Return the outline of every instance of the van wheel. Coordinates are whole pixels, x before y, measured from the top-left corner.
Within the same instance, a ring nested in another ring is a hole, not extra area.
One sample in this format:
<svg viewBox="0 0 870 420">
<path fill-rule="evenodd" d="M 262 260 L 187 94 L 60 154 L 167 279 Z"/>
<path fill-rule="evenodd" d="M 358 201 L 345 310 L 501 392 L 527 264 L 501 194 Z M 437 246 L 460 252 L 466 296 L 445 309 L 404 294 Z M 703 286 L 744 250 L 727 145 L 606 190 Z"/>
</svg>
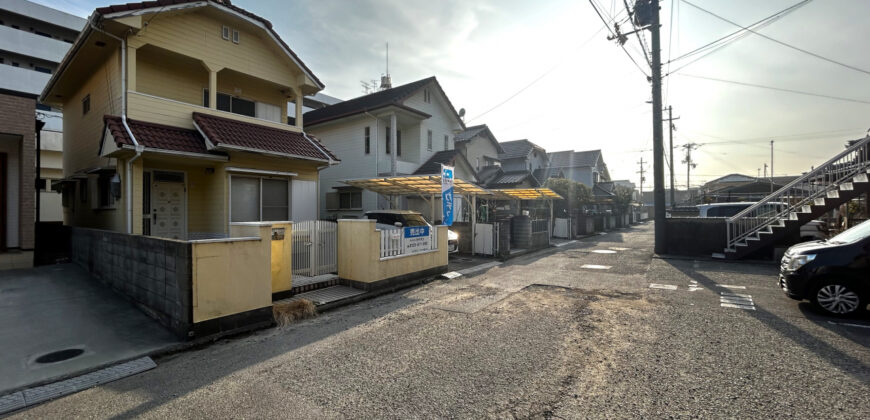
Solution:
<svg viewBox="0 0 870 420">
<path fill-rule="evenodd" d="M 823 283 L 815 289 L 811 299 L 813 304 L 818 308 L 830 315 L 841 316 L 854 314 L 859 312 L 867 306 L 867 298 L 849 281 L 830 280 Z"/>
</svg>

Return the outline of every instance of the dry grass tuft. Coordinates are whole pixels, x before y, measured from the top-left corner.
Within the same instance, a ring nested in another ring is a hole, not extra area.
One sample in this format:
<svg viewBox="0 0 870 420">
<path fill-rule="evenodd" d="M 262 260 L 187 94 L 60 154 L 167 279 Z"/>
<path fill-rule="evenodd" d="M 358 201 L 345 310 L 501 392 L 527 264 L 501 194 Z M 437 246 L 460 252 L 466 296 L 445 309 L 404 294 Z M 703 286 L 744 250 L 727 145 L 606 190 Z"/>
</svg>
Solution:
<svg viewBox="0 0 870 420">
<path fill-rule="evenodd" d="M 301 299 L 288 302 L 281 302 L 273 304 L 273 316 L 278 326 L 281 327 L 288 325 L 298 320 L 312 318 L 317 315 L 316 307 L 314 303 L 305 299 Z"/>
</svg>

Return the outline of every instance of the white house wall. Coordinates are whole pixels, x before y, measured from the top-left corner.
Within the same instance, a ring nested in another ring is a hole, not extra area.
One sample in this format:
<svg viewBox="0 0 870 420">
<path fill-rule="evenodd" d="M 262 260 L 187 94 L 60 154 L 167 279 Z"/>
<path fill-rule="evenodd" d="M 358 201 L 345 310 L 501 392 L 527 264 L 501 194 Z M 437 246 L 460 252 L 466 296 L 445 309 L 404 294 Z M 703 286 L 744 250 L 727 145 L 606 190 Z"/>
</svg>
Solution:
<svg viewBox="0 0 870 420">
<path fill-rule="evenodd" d="M 321 217 L 327 218 L 339 212 L 327 211 L 325 205 L 327 192 L 335 192 L 334 187 L 348 186 L 341 182 L 348 179 L 372 177 L 377 177 L 377 158 L 380 152 L 378 138 L 375 119 L 365 116 L 346 120 L 336 123 L 312 127 L 305 130 L 322 141 L 325 146 L 331 150 L 341 159 L 341 163 L 335 166 L 323 169 L 320 173 L 319 193 L 321 206 Z M 365 155 L 364 140 L 364 133 L 366 125 L 370 127 L 370 153 Z M 375 197 L 367 197 L 364 193 L 363 200 L 364 209 L 366 205 L 375 206 Z M 385 127 L 381 124 L 381 130 Z"/>
<path fill-rule="evenodd" d="M 485 166 L 486 158 L 498 159 L 498 151 L 493 143 L 488 139 L 479 135 L 466 142 L 462 143 L 465 151 L 464 154 L 470 165 L 477 171 Z M 475 167 L 478 159 L 480 163 L 480 168 Z"/>
<path fill-rule="evenodd" d="M 423 88 L 403 101 L 405 105 L 429 114 L 431 117 L 421 122 L 419 138 L 419 163 L 424 163 L 436 152 L 444 150 L 452 150 L 454 146 L 453 137 L 461 128 L 460 124 L 456 122 L 452 112 L 446 104 L 437 87 L 430 85 L 431 103 L 424 102 Z M 433 147 L 431 151 L 427 150 L 428 130 L 433 130 Z M 448 135 L 448 148 L 444 148 L 444 135 Z"/>
</svg>

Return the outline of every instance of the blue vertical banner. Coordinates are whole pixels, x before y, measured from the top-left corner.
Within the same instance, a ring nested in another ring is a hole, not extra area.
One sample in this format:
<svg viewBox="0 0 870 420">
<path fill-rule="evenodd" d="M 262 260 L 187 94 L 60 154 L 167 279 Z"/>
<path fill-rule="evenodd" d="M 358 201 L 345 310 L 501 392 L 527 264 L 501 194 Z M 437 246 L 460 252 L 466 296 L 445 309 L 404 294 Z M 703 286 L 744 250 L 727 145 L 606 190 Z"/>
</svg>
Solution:
<svg viewBox="0 0 870 420">
<path fill-rule="evenodd" d="M 452 226 L 454 218 L 454 168 L 451 166 L 447 166 L 442 164 L 441 169 L 442 195 L 442 223 L 447 226 Z"/>
</svg>

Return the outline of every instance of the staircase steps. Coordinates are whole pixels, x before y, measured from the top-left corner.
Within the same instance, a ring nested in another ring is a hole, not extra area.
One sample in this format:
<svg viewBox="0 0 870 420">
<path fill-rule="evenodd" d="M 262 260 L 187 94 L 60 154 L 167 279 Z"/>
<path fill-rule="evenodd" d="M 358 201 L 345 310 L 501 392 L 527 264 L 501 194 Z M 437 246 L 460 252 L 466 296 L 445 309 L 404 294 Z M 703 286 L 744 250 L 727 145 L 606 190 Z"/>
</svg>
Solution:
<svg viewBox="0 0 870 420">
<path fill-rule="evenodd" d="M 714 253 L 714 258 L 740 259 L 788 238 L 793 238 L 799 234 L 801 226 L 829 211 L 865 193 L 870 191 L 870 135 L 864 138 L 850 143 L 849 147 L 782 188 L 772 193 L 749 208 L 727 221 L 728 242 L 723 253 Z M 777 218 L 770 219 L 765 212 L 774 207 L 781 215 Z"/>
</svg>

